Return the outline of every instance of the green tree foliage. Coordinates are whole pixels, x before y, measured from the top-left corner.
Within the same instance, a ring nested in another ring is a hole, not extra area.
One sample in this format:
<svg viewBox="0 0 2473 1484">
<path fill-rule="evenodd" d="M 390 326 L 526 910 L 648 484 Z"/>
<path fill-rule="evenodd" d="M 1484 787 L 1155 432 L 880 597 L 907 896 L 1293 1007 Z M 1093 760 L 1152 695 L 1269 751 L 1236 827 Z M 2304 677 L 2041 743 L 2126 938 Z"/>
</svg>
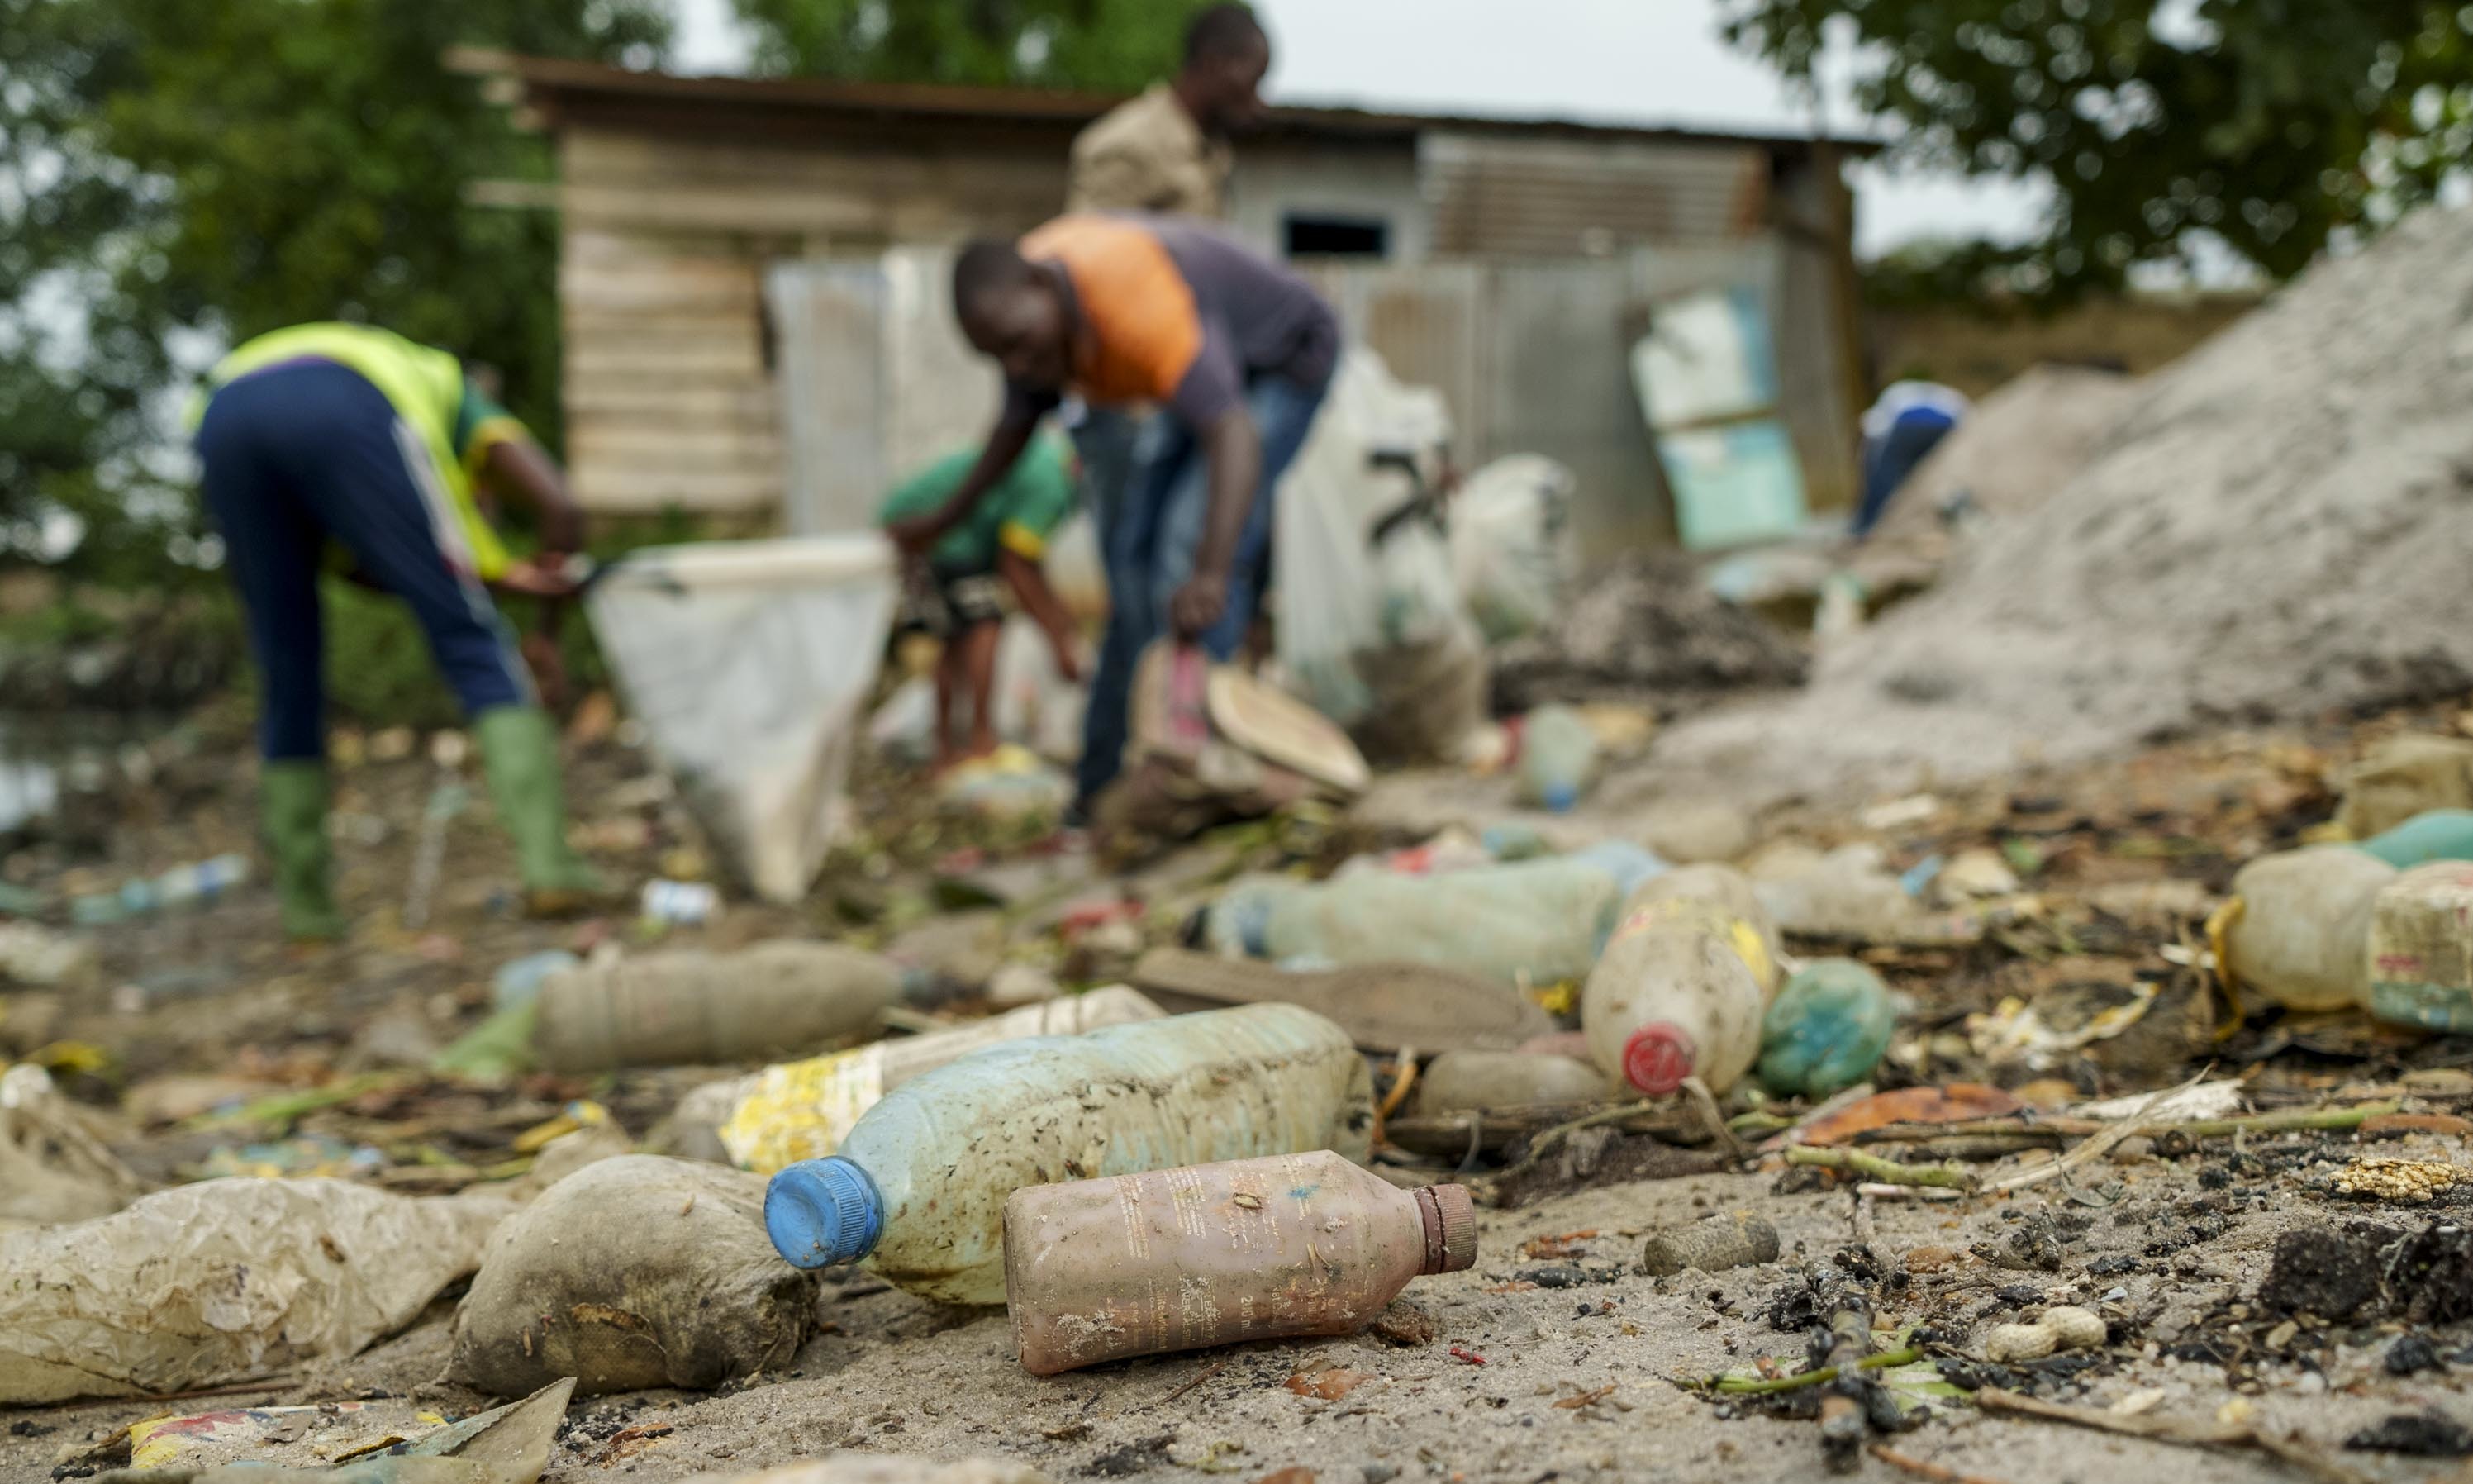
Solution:
<svg viewBox="0 0 2473 1484">
<path fill-rule="evenodd" d="M 0 0 L 0 562 L 62 509 L 86 516 L 90 539 L 76 559 L 83 570 L 142 547 L 159 577 L 161 542 L 131 538 L 120 522 L 179 524 L 190 507 L 170 497 L 156 450 L 177 417 L 179 360 L 283 324 L 328 318 L 366 320 L 502 367 L 512 407 L 547 439 L 557 437 L 556 222 L 543 215 L 467 205 L 464 188 L 478 178 L 547 178 L 543 142 L 515 133 L 471 79 L 445 73 L 439 58 L 452 44 L 499 46 L 528 53 L 651 63 L 667 35 L 667 7 L 657 0 Z"/>
<path fill-rule="evenodd" d="M 1911 158 L 1982 174 L 2051 179 L 2057 206 L 2041 240 L 2009 253 L 1981 249 L 1941 256 L 1936 269 L 1954 281 L 2005 266 L 2014 286 L 2061 292 L 2118 284 L 2134 263 L 2179 258 L 2209 236 L 2278 278 L 2297 272 L 2339 234 L 2376 227 L 2434 194 L 2443 175 L 2473 157 L 2473 8 L 2447 0 L 1723 0 L 1726 35 L 1808 84 L 1824 47 L 1858 39 L 1857 104 L 1907 125 Z"/>
<path fill-rule="evenodd" d="M 734 0 L 739 14 L 757 33 L 759 64 L 767 70 L 869 81 L 1019 85 L 1119 92 L 1134 92 L 1176 70 L 1186 21 L 1209 0 Z"/>
</svg>

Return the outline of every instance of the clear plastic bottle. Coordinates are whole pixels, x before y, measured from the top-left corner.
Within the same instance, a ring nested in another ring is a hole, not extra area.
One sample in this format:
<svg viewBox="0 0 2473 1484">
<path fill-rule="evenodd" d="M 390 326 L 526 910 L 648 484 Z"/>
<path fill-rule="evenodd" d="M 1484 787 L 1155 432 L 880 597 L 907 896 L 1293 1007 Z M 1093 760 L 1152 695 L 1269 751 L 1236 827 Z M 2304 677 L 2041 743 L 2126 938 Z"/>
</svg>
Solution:
<svg viewBox="0 0 2473 1484">
<path fill-rule="evenodd" d="M 749 1061 L 823 1046 L 875 1030 L 882 1011 L 900 999 L 900 971 L 882 957 L 833 944 L 790 941 L 763 944 L 727 956 L 680 950 L 583 967 L 548 976 L 538 990 L 534 1047 L 543 1065 L 560 1072 L 584 1072 L 629 1066 L 689 1065 Z"/>
<path fill-rule="evenodd" d="M 953 1304 L 1003 1303 L 1002 1213 L 1004 1200 L 1024 1186 L 1323 1149 L 1358 1161 L 1367 1155 L 1373 1118 L 1368 1069 L 1345 1032 L 1326 1018 L 1295 1007 L 1271 1003 L 991 1046 L 896 1088 L 856 1122 L 835 1157 L 794 1163 L 774 1176 L 766 1197 L 766 1221 L 777 1250 L 798 1266 L 818 1267 L 868 1257 L 879 1275 L 922 1296 Z"/>
<path fill-rule="evenodd" d="M 1879 975 L 1868 967 L 1852 959 L 1835 958 L 1809 962 L 1784 984 L 1765 1017 L 1758 1074 L 1763 1087 L 1781 1096 L 1825 1097 L 1868 1079 L 1888 1046 L 1898 1019 L 1893 995 Z"/>
<path fill-rule="evenodd" d="M 894 1088 L 989 1046 L 1035 1037 L 1075 1035 L 1110 1026 L 1162 1019 L 1166 1013 L 1138 991 L 1120 985 L 1027 1006 L 987 1018 L 916 1036 L 883 1040 L 847 1051 L 779 1065 L 732 1084 L 739 1091 L 715 1134 L 733 1163 L 768 1175 L 800 1161 L 831 1156 L 861 1117 Z"/>
<path fill-rule="evenodd" d="M 1622 895 L 1609 867 L 1597 861 L 1571 855 L 1419 877 L 1374 872 L 1322 883 L 1262 882 L 1232 891 L 1212 910 L 1208 930 L 1214 946 L 1279 963 L 1417 962 L 1452 967 L 1508 985 L 1549 985 L 1586 976 L 1612 926 Z"/>
<path fill-rule="evenodd" d="M 2224 935 L 2225 968 L 2242 988 L 2254 989 L 2290 1009 L 2310 1012 L 2365 1006 L 2368 993 L 2368 940 L 2376 897 L 2400 874 L 2395 868 L 2350 846 L 2331 845 L 2276 853 L 2251 862 L 2235 876 L 2231 890 L 2241 905 Z"/>
<path fill-rule="evenodd" d="M 1417 1276 L 1467 1270 L 1477 1255 L 1475 1213 L 1468 1190 L 1451 1184 L 1405 1191 L 1332 1152 L 1321 1151 L 1022 1188 L 1010 1195 L 1003 1209 L 1005 1293 L 1021 1365 L 1044 1376 L 1121 1358 L 1269 1338 L 1351 1334 L 1368 1325 Z"/>
<path fill-rule="evenodd" d="M 1599 745 L 1596 732 L 1578 712 L 1567 706 L 1551 705 L 1533 709 L 1523 724 L 1517 776 L 1520 802 L 1558 813 L 1572 810 L 1594 780 L 1599 760 Z"/>
<path fill-rule="evenodd" d="M 1652 1097 L 1673 1093 L 1688 1077 L 1698 1076 L 1715 1091 L 1725 1091 L 1752 1065 L 1760 1051 L 1763 1019 L 1777 980 L 1779 958 L 1773 931 L 1747 879 L 1724 866 L 1700 865 L 1677 869 L 1645 883 L 1631 898 L 1582 993 L 1582 1017 L 1594 1059 L 1603 1072 Z"/>
</svg>

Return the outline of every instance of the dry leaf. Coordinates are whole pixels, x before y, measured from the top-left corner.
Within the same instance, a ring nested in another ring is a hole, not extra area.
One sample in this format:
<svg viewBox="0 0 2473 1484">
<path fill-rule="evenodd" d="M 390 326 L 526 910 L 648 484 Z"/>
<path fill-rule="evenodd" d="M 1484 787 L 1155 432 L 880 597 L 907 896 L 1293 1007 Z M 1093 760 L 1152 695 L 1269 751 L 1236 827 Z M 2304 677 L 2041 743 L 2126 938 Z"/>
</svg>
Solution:
<svg viewBox="0 0 2473 1484">
<path fill-rule="evenodd" d="M 1334 1401 L 1341 1400 L 1365 1383 L 1378 1378 L 1374 1375 L 1337 1367 L 1313 1372 L 1300 1372 L 1290 1376 L 1286 1382 L 1287 1388 L 1298 1395 Z"/>
<path fill-rule="evenodd" d="M 2020 1101 L 2009 1093 L 1988 1086 L 1959 1083 L 1943 1088 L 1910 1088 L 1865 1097 L 1800 1129 L 1799 1139 L 1807 1145 L 1823 1146 L 1848 1142 L 1862 1132 L 1897 1124 L 1940 1124 L 2011 1115 L 2021 1109 Z"/>
</svg>

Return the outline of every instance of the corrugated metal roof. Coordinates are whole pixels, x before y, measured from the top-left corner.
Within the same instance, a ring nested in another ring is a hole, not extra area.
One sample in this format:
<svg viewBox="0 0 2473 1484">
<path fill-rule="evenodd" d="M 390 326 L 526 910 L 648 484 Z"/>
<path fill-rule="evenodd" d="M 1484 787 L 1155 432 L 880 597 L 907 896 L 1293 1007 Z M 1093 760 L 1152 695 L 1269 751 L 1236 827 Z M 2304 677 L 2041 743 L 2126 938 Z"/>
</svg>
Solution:
<svg viewBox="0 0 2473 1484">
<path fill-rule="evenodd" d="M 1728 148 L 1623 139 L 1576 145 L 1558 139 L 1486 137 L 1440 132 L 1428 135 L 1423 147 L 1427 188 L 1433 203 L 1433 245 L 1439 254 L 1485 256 L 1603 254 L 1649 243 L 1671 244 L 1734 240 L 1765 229 L 1771 156 L 1749 143 Z"/>
<path fill-rule="evenodd" d="M 512 76 L 521 83 L 524 104 L 549 128 L 575 118 L 623 111 L 639 116 L 657 112 L 672 126 L 691 128 L 699 112 L 743 117 L 751 111 L 823 121 L 828 118 L 1052 125 L 1078 128 L 1123 100 L 1115 95 L 1023 88 L 675 75 L 462 47 L 447 54 L 448 66 L 469 73 Z M 1685 146 L 1747 145 L 1781 154 L 1809 149 L 1810 138 L 1661 127 L 1599 124 L 1559 119 L 1399 113 L 1338 108 L 1277 108 L 1269 111 L 1263 132 L 1275 135 L 1413 138 L 1435 131 L 1544 139 L 1652 141 Z M 1832 141 L 1848 154 L 1870 155 L 1883 148 L 1879 141 L 1846 138 Z"/>
</svg>

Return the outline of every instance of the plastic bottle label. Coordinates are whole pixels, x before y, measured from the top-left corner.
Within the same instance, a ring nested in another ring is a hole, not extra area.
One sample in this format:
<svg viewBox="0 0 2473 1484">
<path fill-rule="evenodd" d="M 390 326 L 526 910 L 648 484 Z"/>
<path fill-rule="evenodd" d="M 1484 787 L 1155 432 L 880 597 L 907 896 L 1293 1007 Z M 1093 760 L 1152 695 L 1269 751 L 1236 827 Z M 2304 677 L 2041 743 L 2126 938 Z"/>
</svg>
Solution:
<svg viewBox="0 0 2473 1484">
<path fill-rule="evenodd" d="M 719 1139 L 735 1164 L 769 1175 L 800 1161 L 832 1156 L 861 1116 L 882 1099 L 885 1092 L 880 1045 L 870 1046 L 766 1068 L 718 1132 Z"/>
<path fill-rule="evenodd" d="M 2373 1017 L 2391 1024 L 2417 1026 L 2451 1034 L 2473 1033 L 2473 990 L 2436 984 L 2381 980 L 2371 983 L 2368 1007 Z"/>
<path fill-rule="evenodd" d="M 1771 983 L 1776 969 L 1764 938 L 1755 924 L 1730 915 L 1715 904 L 1687 898 L 1659 898 L 1633 912 L 1608 940 L 1607 949 L 1628 939 L 1670 924 L 1704 931 L 1726 942 L 1757 981 L 1765 986 Z"/>
</svg>

